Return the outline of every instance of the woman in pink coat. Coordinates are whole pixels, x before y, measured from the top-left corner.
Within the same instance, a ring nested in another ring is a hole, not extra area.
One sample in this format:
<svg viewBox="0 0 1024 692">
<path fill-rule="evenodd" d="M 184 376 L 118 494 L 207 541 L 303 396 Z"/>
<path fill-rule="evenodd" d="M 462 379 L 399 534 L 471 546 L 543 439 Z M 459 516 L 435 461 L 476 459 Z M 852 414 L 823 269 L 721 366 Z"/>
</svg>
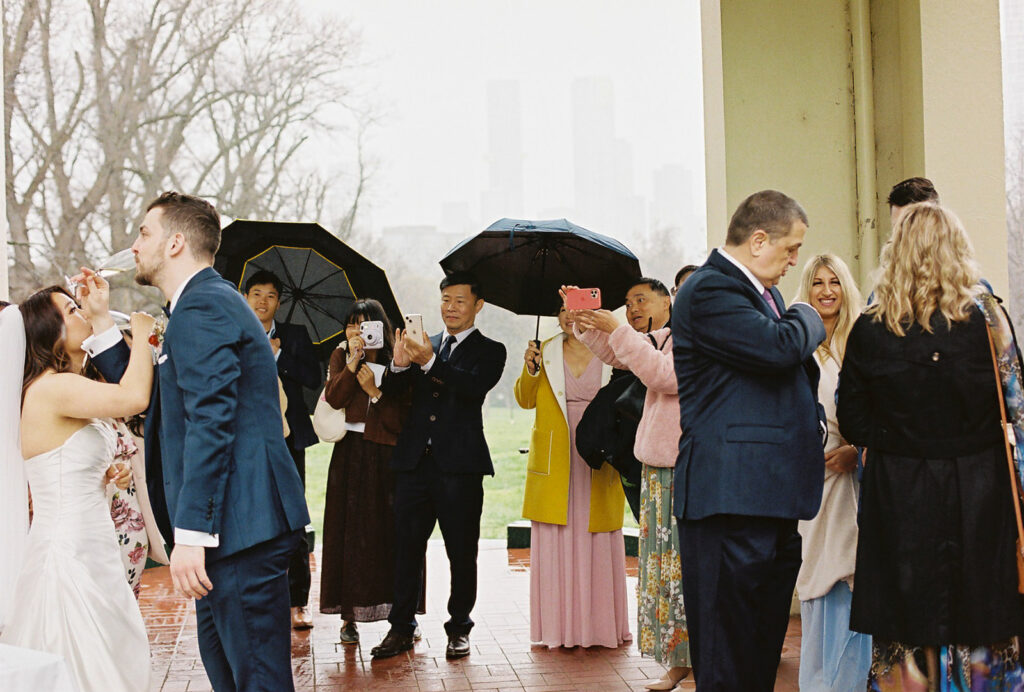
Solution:
<svg viewBox="0 0 1024 692">
<path fill-rule="evenodd" d="M 634 454 L 642 465 L 639 555 L 638 610 L 640 651 L 669 667 L 665 677 L 646 686 L 653 690 L 670 690 L 690 673 L 690 655 L 682 592 L 678 532 L 672 509 L 673 476 L 681 429 L 676 379 L 672 355 L 671 329 L 667 326 L 671 313 L 671 300 L 664 284 L 656 279 L 642 278 L 627 291 L 626 313 L 629 324 L 621 325 L 609 310 L 575 311 L 573 317 L 578 338 L 603 361 L 621 369 L 629 369 L 647 388 L 643 412 L 637 431 Z"/>
</svg>

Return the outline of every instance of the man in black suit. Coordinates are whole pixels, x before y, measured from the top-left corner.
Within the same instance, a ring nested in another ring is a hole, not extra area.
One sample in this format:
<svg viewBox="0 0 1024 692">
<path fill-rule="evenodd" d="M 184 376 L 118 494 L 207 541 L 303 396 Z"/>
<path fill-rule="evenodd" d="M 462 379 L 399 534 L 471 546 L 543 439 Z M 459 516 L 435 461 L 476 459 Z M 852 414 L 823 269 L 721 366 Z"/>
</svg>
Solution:
<svg viewBox="0 0 1024 692">
<path fill-rule="evenodd" d="M 303 325 L 275 321 L 282 291 L 282 283 L 276 275 L 266 270 L 259 270 L 248 279 L 245 286 L 245 296 L 268 336 L 287 401 L 285 416 L 290 432 L 286 442 L 304 486 L 305 449 L 318 442 L 303 396 L 303 388 L 318 389 L 322 384 L 318 358 L 307 331 Z M 307 609 L 311 580 L 308 552 L 304 549 L 291 556 L 288 572 L 292 627 L 298 630 L 311 628 L 313 624 L 311 615 Z"/>
<path fill-rule="evenodd" d="M 482 477 L 494 473 L 482 426 L 482 406 L 485 396 L 499 382 L 506 359 L 505 346 L 483 336 L 473 324 L 484 303 L 476 278 L 466 273 L 453 273 L 441 282 L 441 315 L 447 329 L 423 342 L 406 333 L 397 335 L 393 359 L 381 386 L 386 395 L 412 387 L 413 401 L 409 416 L 392 455 L 391 465 L 396 474 L 394 503 L 396 516 L 395 583 L 390 632 L 372 652 L 374 658 L 390 657 L 412 648 L 425 548 L 435 525 L 439 522 L 451 568 L 451 592 L 448 604 L 449 620 L 444 624 L 448 637 L 447 658 L 460 658 L 469 654 L 470 613 L 476 600 L 477 572 L 476 564 L 483 496 Z"/>
</svg>

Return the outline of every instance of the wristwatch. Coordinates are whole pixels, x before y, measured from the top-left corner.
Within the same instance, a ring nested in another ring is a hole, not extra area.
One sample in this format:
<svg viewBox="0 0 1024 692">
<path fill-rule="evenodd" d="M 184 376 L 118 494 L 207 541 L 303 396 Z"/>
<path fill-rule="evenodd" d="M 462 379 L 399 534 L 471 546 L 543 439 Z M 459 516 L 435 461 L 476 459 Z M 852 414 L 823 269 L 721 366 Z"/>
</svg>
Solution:
<svg viewBox="0 0 1024 692">
<path fill-rule="evenodd" d="M 379 396 L 371 396 L 370 398 L 370 402 L 371 404 L 375 404 L 379 402 L 380 398 Z"/>
</svg>

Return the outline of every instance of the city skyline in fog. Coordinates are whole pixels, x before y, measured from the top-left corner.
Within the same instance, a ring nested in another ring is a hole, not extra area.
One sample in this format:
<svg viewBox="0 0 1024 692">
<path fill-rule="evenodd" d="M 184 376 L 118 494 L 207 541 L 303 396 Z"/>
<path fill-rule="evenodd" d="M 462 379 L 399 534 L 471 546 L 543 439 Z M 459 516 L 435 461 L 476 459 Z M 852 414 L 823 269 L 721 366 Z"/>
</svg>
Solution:
<svg viewBox="0 0 1024 692">
<path fill-rule="evenodd" d="M 525 0 L 485 3 L 462 0 L 439 0 L 428 7 L 400 0 L 355 1 L 339 8 L 322 0 L 303 0 L 308 8 L 347 21 L 361 37 L 359 81 L 384 114 L 367 143 L 377 167 L 369 188 L 367 211 L 357 225 L 375 231 L 398 227 L 437 227 L 441 233 L 463 234 L 481 229 L 502 216 L 540 219 L 564 216 L 593 230 L 634 242 L 656 227 L 681 230 L 680 245 L 704 247 L 704 178 L 698 2 L 647 2 L 636 5 L 600 1 L 560 0 L 544 3 Z"/>
</svg>

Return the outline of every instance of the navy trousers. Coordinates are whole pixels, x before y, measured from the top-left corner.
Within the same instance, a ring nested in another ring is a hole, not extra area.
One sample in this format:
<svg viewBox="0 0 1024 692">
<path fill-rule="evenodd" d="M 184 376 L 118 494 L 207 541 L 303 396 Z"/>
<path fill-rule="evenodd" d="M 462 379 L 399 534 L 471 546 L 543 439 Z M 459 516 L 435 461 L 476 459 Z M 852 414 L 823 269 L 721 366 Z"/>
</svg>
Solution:
<svg viewBox="0 0 1024 692">
<path fill-rule="evenodd" d="M 475 603 L 477 587 L 477 558 L 483 497 L 482 476 L 478 474 L 448 474 L 440 471 L 429 449 L 414 470 L 396 473 L 394 502 L 396 526 L 395 535 L 395 575 L 394 600 L 389 620 L 393 632 L 411 637 L 416 625 L 415 615 L 419 601 L 426 546 L 435 524 L 439 523 L 451 569 L 451 590 L 448 604 L 449 620 L 444 624 L 448 635 L 468 634 L 473 625 L 470 613 Z"/>
<path fill-rule="evenodd" d="M 288 692 L 294 690 L 291 663 L 291 635 L 287 570 L 289 558 L 303 539 L 301 531 L 293 531 L 206 565 L 206 571 L 214 587 L 207 596 L 196 602 L 199 648 L 205 669 L 215 692 Z"/>
<path fill-rule="evenodd" d="M 735 515 L 716 515 L 698 520 L 678 520 L 684 603 L 689 633 L 689 643 L 696 687 L 699 692 L 772 692 L 789 619 L 789 611 L 801 559 L 801 543 L 796 520 Z"/>
<path fill-rule="evenodd" d="M 289 561 L 288 570 L 289 594 L 291 607 L 307 606 L 311 584 L 311 572 L 309 558 L 308 544 L 304 541 L 296 547 Z M 291 435 L 286 441 L 304 487 L 305 487 L 305 449 L 295 449 L 291 446 L 293 441 Z"/>
</svg>

